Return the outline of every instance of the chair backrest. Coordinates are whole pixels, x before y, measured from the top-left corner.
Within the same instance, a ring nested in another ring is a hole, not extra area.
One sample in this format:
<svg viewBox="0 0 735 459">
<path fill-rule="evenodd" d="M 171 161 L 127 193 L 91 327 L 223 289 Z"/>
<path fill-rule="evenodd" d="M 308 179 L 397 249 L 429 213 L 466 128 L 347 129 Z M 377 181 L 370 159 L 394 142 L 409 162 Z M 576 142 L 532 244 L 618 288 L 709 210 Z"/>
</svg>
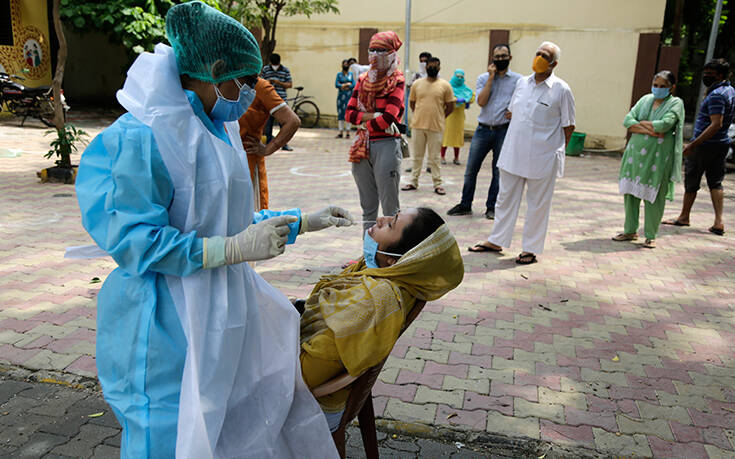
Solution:
<svg viewBox="0 0 735 459">
<path fill-rule="evenodd" d="M 371 396 L 371 391 L 387 359 L 387 358 L 378 364 L 370 368 L 357 378 L 351 386 L 350 393 L 345 407 L 345 411 L 342 416 L 339 428 L 340 429 L 357 416 L 366 401 Z M 426 302 L 422 300 L 418 300 L 407 316 L 401 331 L 401 335 L 411 324 L 419 314 L 424 307 Z"/>
</svg>

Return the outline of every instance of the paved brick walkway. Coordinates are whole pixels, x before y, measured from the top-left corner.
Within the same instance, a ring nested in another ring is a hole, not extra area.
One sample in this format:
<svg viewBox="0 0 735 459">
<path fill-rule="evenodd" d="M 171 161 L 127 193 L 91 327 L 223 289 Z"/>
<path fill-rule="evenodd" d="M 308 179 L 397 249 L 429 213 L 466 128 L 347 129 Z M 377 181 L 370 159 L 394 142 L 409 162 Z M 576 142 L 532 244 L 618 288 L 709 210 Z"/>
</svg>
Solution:
<svg viewBox="0 0 735 459">
<path fill-rule="evenodd" d="M 98 391 L 67 387 L 62 385 L 0 379 L 0 456 L 18 458 L 75 459 L 114 459 L 120 457 L 120 445 L 121 429 L 116 419 Z M 446 440 L 421 438 L 413 436 L 392 434 L 378 431 L 379 454 L 384 458 L 414 459 L 418 458 L 489 459 L 510 459 L 510 456 L 497 455 L 482 447 L 474 448 Z M 346 454 L 348 458 L 365 457 L 360 432 L 357 427 L 351 426 L 347 428 Z"/>
<path fill-rule="evenodd" d="M 464 254 L 466 274 L 461 286 L 437 302 L 430 303 L 395 348 L 374 391 L 377 414 L 385 418 L 540 439 L 565 445 L 582 446 L 615 455 L 702 458 L 735 457 L 735 243 L 730 232 L 721 238 L 705 231 L 713 219 L 709 197 L 702 194 L 695 205 L 691 228 L 662 227 L 656 250 L 646 250 L 636 243 L 615 243 L 609 238 L 622 229 L 623 209 L 616 182 L 618 162 L 614 157 L 568 158 L 566 176 L 557 183 L 546 250 L 538 264 L 520 268 L 512 260 L 519 251 L 523 208 L 513 247 L 503 255 L 466 253 L 466 247 L 488 236 L 492 223 L 484 219 L 482 206 L 489 181 L 486 166 L 478 182 L 476 216 L 447 218 Z M 0 157 L 0 362 L 34 369 L 45 368 L 94 377 L 95 294 L 114 264 L 108 260 L 63 260 L 65 246 L 90 243 L 81 227 L 73 186 L 38 184 L 34 171 L 50 164 L 40 156 L 48 148 L 43 129 L 18 128 L 16 122 L 0 121 L 0 148 L 22 149 L 21 157 Z M 333 139 L 333 130 L 302 130 L 293 141 L 294 153 L 280 152 L 268 160 L 272 209 L 300 206 L 307 211 L 329 204 L 343 205 L 359 216 L 357 196 L 346 159 L 347 140 Z M 305 296 L 320 276 L 361 255 L 361 230 L 356 228 L 308 234 L 287 249 L 285 256 L 258 264 L 257 270 L 279 289 L 293 296 Z M 464 168 L 450 165 L 442 167 L 448 193 L 444 198 L 432 193 L 430 178 L 423 173 L 418 191 L 401 193 L 402 207 L 428 205 L 443 214 L 459 200 Z M 731 175 L 726 180 L 725 216 L 733 214 L 735 181 Z M 95 134 L 110 120 L 89 116 L 79 123 Z M 676 215 L 681 204 L 682 186 L 677 187 L 677 199 L 668 205 L 666 216 Z"/>
</svg>

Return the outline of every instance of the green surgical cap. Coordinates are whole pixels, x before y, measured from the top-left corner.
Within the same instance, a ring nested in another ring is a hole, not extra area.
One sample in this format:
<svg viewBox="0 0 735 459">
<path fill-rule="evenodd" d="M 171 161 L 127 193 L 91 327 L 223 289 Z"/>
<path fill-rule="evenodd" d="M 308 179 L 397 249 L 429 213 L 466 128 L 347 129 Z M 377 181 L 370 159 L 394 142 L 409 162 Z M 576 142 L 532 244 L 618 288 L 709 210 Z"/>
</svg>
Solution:
<svg viewBox="0 0 735 459">
<path fill-rule="evenodd" d="M 199 1 L 194 1 L 173 6 L 168 12 L 166 18 L 166 30 L 168 38 L 173 48 L 179 72 L 200 80 L 215 83 L 219 83 L 248 75 L 258 74 L 263 66 L 258 43 L 252 34 L 241 24 L 231 17 Z"/>
</svg>

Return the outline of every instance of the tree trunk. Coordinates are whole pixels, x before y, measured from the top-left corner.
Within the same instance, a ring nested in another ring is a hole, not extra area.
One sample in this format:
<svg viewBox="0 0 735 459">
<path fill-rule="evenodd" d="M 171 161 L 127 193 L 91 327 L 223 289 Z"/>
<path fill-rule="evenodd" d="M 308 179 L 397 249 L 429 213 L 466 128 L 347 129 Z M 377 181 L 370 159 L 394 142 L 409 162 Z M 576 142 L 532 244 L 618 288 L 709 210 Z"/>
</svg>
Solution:
<svg viewBox="0 0 735 459">
<path fill-rule="evenodd" d="M 679 46 L 681 41 L 681 34 L 683 18 L 684 8 L 684 0 L 676 0 L 673 23 L 672 32 L 672 46 Z"/>
<path fill-rule="evenodd" d="M 275 48 L 275 41 L 271 41 L 266 34 L 264 39 L 262 40 L 261 45 L 261 56 L 264 66 L 268 65 L 270 57 L 273 52 Z"/>
<path fill-rule="evenodd" d="M 55 30 L 59 44 L 59 48 L 57 56 L 57 64 L 53 80 L 53 95 L 54 117 L 54 123 L 59 137 L 65 136 L 64 115 L 61 98 L 61 89 L 63 80 L 65 64 L 67 56 L 67 45 L 60 18 L 60 0 L 53 0 L 53 21 Z M 71 168 L 71 163 L 70 152 L 65 152 L 60 159 L 61 163 L 61 167 Z"/>
</svg>

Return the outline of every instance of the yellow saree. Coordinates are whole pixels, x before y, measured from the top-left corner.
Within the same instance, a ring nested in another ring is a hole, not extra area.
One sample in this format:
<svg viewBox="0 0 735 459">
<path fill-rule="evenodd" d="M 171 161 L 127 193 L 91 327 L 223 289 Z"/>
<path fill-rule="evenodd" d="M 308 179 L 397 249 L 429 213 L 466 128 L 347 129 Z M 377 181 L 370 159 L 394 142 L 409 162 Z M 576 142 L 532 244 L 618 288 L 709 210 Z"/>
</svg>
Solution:
<svg viewBox="0 0 735 459">
<path fill-rule="evenodd" d="M 302 373 L 308 386 L 313 387 L 346 370 L 351 376 L 356 376 L 385 359 L 391 351 L 400 334 L 406 317 L 417 300 L 434 301 L 461 284 L 464 273 L 463 263 L 456 241 L 446 225 L 442 225 L 434 233 L 404 255 L 391 267 L 367 269 L 363 259 L 336 275 L 323 276 L 306 301 L 305 310 L 301 320 Z M 346 389 L 318 400 L 326 411 L 340 411 L 343 407 L 350 392 Z"/>
</svg>

